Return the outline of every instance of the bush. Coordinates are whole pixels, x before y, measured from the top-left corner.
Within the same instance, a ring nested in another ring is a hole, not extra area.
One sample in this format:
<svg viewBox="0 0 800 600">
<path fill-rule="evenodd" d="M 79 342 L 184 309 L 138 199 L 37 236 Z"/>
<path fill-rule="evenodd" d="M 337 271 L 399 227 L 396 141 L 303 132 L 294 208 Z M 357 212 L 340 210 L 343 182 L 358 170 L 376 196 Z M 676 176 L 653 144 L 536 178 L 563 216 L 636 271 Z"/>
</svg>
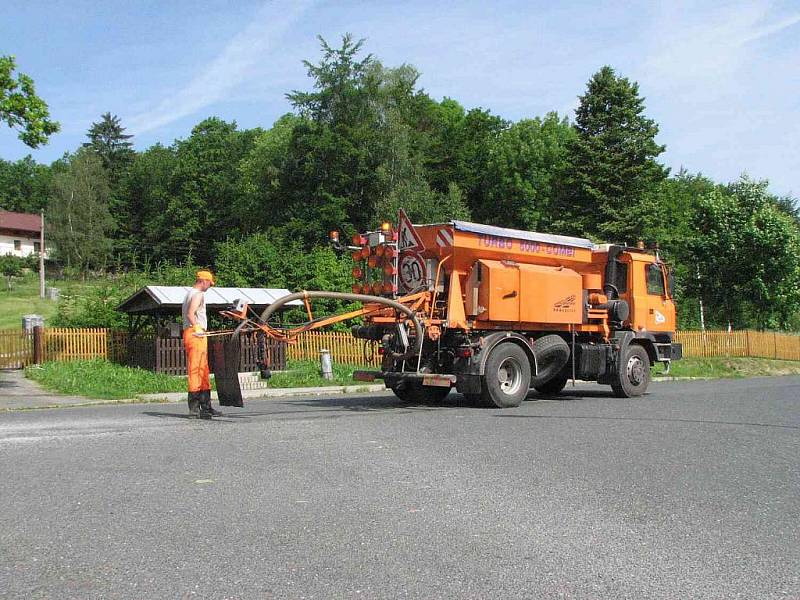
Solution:
<svg viewBox="0 0 800 600">
<path fill-rule="evenodd" d="M 39 259 L 37 255 L 32 255 L 25 257 L 20 257 L 9 254 L 4 255 L 0 255 L 0 274 L 10 277 L 21 275 L 24 269 L 29 269 L 33 270 L 38 269 L 38 263 Z"/>
<path fill-rule="evenodd" d="M 339 256 L 329 247 L 318 247 L 308 251 L 303 250 L 299 243 L 286 240 L 277 235 L 258 233 L 240 240 L 229 240 L 219 243 L 216 248 L 219 285 L 257 287 L 286 288 L 291 292 L 303 290 L 317 290 L 350 292 L 352 284 L 352 261 L 350 256 Z M 349 304 L 334 300 L 314 300 L 313 307 L 315 316 L 325 316 L 355 309 L 359 305 Z M 307 318 L 304 309 L 294 309 L 286 312 L 286 319 L 290 322 L 304 322 Z M 333 329 L 347 330 L 349 324 L 340 324 Z"/>
</svg>

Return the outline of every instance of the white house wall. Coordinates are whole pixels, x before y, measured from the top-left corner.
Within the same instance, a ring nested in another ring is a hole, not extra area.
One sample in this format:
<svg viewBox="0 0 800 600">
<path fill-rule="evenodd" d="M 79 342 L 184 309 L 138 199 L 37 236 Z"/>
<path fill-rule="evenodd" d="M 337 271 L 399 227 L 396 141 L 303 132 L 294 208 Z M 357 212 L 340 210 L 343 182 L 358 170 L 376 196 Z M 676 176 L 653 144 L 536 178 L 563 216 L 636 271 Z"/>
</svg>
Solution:
<svg viewBox="0 0 800 600">
<path fill-rule="evenodd" d="M 35 253 L 34 246 L 34 242 L 38 242 L 38 239 L 34 239 L 17 236 L 11 236 L 4 234 L 0 234 L 0 255 L 11 255 L 21 257 L 29 256 Z M 14 240 L 18 240 L 21 242 L 21 246 L 20 250 L 15 250 Z"/>
</svg>

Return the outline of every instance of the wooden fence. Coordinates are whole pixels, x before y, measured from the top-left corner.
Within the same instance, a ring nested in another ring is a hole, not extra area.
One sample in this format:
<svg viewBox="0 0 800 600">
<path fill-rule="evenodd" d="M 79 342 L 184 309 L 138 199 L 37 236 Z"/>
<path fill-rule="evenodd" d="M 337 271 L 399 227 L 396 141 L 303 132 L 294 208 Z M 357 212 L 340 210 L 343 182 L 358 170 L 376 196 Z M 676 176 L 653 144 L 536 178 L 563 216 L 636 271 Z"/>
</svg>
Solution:
<svg viewBox="0 0 800 600">
<path fill-rule="evenodd" d="M 298 360 L 318 360 L 320 349 L 328 349 L 334 362 L 359 365 L 366 364 L 380 364 L 380 359 L 378 352 L 378 344 L 355 338 L 349 333 L 313 331 L 300 335 L 297 342 L 293 344 L 289 344 L 287 348 L 288 358 Z"/>
<path fill-rule="evenodd" d="M 33 335 L 20 329 L 15 329 L 11 330 L 0 330 L 0 369 L 19 369 L 32 362 L 33 358 Z"/>
<path fill-rule="evenodd" d="M 172 375 L 186 375 L 185 352 L 181 338 L 158 338 L 151 336 L 137 336 L 131 339 L 127 331 L 98 328 L 43 328 L 39 341 L 38 352 L 41 362 L 51 361 L 62 362 L 74 360 L 103 359 Z M 36 336 L 19 329 L 9 330 L 0 330 L 0 369 L 22 368 L 35 362 L 36 348 Z M 240 343 L 240 371 L 249 372 L 258 370 L 256 345 L 251 338 L 243 338 Z M 272 370 L 286 369 L 286 344 L 268 341 L 266 350 Z"/>
<path fill-rule="evenodd" d="M 800 335 L 772 332 L 763 332 L 746 330 L 729 332 L 724 331 L 680 331 L 676 333 L 675 341 L 683 344 L 683 355 L 689 357 L 760 357 L 773 359 L 794 360 L 800 360 Z"/>
<path fill-rule="evenodd" d="M 44 328 L 43 332 L 42 353 L 42 362 L 59 361 L 82 360 L 98 358 L 108 358 L 109 338 L 112 330 L 96 328 L 81 329 L 69 328 Z"/>
<path fill-rule="evenodd" d="M 44 328 L 41 342 L 41 353 L 43 361 L 63 361 L 102 358 L 171 374 L 185 374 L 185 358 L 181 339 L 141 337 L 130 340 L 127 332 L 105 329 Z M 681 331 L 676 334 L 675 341 L 682 343 L 685 357 L 757 357 L 800 361 L 800 334 L 750 331 Z M 298 360 L 317 360 L 321 349 L 328 349 L 335 362 L 353 364 L 379 364 L 378 345 L 353 338 L 349 333 L 329 332 L 309 332 L 300 336 L 297 342 L 286 346 L 282 344 L 269 344 L 271 363 L 275 369 L 283 367 L 287 358 Z M 18 329 L 0 331 L 0 368 L 21 368 L 34 361 L 34 336 Z M 240 368 L 244 371 L 254 371 L 256 352 L 254 344 L 242 340 Z"/>
</svg>

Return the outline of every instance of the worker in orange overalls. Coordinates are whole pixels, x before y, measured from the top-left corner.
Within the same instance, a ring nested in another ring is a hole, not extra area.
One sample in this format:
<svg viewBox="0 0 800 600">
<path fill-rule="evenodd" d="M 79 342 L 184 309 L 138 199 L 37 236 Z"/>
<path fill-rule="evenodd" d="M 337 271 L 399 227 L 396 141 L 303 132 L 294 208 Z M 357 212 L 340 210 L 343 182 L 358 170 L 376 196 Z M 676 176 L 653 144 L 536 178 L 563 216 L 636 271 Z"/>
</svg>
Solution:
<svg viewBox="0 0 800 600">
<path fill-rule="evenodd" d="M 211 391 L 209 377 L 208 352 L 208 343 L 205 334 L 207 327 L 207 317 L 205 301 L 205 293 L 214 283 L 213 273 L 206 270 L 196 272 L 196 280 L 194 286 L 187 292 L 182 305 L 183 331 L 183 340 L 187 355 L 188 393 L 188 403 L 190 416 L 202 418 L 210 418 L 224 414 L 211 408 Z"/>
</svg>

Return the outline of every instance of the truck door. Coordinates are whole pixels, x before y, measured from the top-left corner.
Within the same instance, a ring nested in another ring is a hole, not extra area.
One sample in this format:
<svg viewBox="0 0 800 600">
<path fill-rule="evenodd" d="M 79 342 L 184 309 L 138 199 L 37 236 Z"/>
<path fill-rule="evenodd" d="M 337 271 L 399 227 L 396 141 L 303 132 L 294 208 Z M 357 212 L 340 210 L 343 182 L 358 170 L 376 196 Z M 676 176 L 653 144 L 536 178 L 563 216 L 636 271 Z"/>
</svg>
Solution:
<svg viewBox="0 0 800 600">
<path fill-rule="evenodd" d="M 675 330 L 675 313 L 674 304 L 669 296 L 666 273 L 663 265 L 659 263 L 642 263 L 645 272 L 646 292 L 645 302 L 647 309 L 645 316 L 645 329 L 649 331 L 661 332 Z"/>
</svg>

